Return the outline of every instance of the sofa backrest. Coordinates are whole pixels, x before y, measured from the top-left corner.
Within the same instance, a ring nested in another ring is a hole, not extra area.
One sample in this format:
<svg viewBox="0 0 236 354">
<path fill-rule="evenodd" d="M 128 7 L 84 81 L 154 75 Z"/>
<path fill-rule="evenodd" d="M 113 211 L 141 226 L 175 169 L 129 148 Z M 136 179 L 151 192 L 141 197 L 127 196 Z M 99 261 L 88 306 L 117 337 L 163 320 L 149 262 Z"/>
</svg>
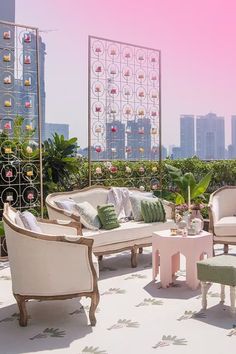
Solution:
<svg viewBox="0 0 236 354">
<path fill-rule="evenodd" d="M 77 203 L 80 203 L 86 201 L 96 208 L 97 208 L 98 205 L 102 205 L 107 203 L 108 189 L 99 188 L 95 188 L 90 190 L 85 190 L 80 192 L 76 194 L 72 197 Z"/>
<path fill-rule="evenodd" d="M 86 201 L 96 208 L 97 208 L 97 204 L 98 205 L 106 204 L 107 202 L 108 189 L 98 187 L 98 188 L 87 189 L 78 191 L 67 192 L 65 193 L 52 194 L 48 200 L 49 203 L 55 204 L 54 202 L 58 200 L 64 200 L 70 198 L 72 198 L 75 202 L 80 203 Z"/>
</svg>

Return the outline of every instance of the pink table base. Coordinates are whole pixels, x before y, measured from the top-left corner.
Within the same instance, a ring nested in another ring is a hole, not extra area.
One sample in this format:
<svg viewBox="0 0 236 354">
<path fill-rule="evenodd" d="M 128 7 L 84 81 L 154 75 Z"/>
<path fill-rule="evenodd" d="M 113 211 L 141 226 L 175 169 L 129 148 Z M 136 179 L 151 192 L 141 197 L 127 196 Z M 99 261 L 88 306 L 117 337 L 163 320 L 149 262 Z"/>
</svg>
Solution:
<svg viewBox="0 0 236 354">
<path fill-rule="evenodd" d="M 170 229 L 158 232 L 154 232 L 152 238 L 152 256 L 153 278 L 154 281 L 159 271 L 159 262 L 160 264 L 160 279 L 162 287 L 165 288 L 169 286 L 172 282 L 172 278 L 175 272 L 177 272 L 180 268 L 180 253 L 184 255 L 186 259 L 186 282 L 189 287 L 194 290 L 198 287 L 200 282 L 197 278 L 197 269 L 196 262 L 204 258 L 204 254 L 211 258 L 213 254 L 213 235 L 203 230 L 199 235 L 185 237 L 181 236 L 170 236 Z"/>
</svg>

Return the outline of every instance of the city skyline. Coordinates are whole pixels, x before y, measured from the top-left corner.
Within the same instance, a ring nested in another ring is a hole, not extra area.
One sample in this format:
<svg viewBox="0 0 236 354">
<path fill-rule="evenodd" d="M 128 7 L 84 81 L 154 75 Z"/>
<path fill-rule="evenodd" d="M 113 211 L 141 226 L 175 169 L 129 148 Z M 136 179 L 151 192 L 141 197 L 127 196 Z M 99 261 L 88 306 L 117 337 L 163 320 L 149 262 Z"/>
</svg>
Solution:
<svg viewBox="0 0 236 354">
<path fill-rule="evenodd" d="M 47 47 L 46 78 L 47 104 L 46 117 L 47 121 L 53 120 L 62 123 L 70 123 L 72 133 L 79 137 L 79 143 L 82 147 L 87 145 L 87 40 L 89 34 L 95 34 L 105 38 L 109 32 L 109 38 L 155 48 L 162 50 L 162 141 L 164 145 L 179 144 L 179 129 L 178 118 L 183 111 L 202 116 L 206 112 L 213 111 L 225 117 L 226 129 L 226 144 L 230 144 L 230 116 L 236 114 L 236 108 L 234 94 L 236 87 L 236 69 L 235 65 L 236 53 L 234 41 L 236 30 L 234 23 L 234 14 L 236 4 L 232 1 L 193 1 L 181 0 L 181 6 L 169 0 L 164 2 L 149 0 L 146 5 L 132 1 L 128 4 L 122 0 L 118 3 L 109 4 L 104 0 L 99 2 L 88 0 L 85 5 L 82 1 L 68 0 L 67 4 L 59 0 L 56 7 L 53 2 L 43 0 L 34 2 L 27 0 L 17 0 L 16 4 L 17 8 L 16 18 L 17 22 L 35 24 L 43 31 L 42 35 Z M 63 85 L 69 88 L 67 95 L 62 88 Z M 63 51 L 66 55 L 61 55 L 62 45 Z M 78 129 L 78 122 L 82 129 Z M 135 31 L 129 30 L 135 27 Z M 73 71 L 68 70 L 69 66 Z M 145 20 L 147 25 L 143 25 Z"/>
</svg>

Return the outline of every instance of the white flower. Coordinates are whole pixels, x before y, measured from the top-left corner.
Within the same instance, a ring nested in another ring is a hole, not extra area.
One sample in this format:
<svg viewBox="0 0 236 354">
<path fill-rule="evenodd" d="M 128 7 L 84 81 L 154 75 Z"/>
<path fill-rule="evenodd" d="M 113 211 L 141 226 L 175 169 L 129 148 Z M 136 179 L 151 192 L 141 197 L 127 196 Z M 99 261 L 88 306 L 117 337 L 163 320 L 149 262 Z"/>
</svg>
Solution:
<svg viewBox="0 0 236 354">
<path fill-rule="evenodd" d="M 102 171 L 100 167 L 97 167 L 95 171 L 96 171 L 96 174 L 102 174 Z"/>
<path fill-rule="evenodd" d="M 104 161 L 104 166 L 109 169 L 112 165 L 113 164 L 109 161 L 105 162 Z"/>
</svg>

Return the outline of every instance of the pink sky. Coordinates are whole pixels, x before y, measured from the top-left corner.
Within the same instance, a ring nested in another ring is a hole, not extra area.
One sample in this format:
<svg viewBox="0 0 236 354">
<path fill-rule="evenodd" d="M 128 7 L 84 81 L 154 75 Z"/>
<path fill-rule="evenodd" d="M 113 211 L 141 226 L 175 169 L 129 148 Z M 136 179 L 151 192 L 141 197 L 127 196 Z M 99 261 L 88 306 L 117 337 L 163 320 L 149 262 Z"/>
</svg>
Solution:
<svg viewBox="0 0 236 354">
<path fill-rule="evenodd" d="M 121 0 L 117 1 L 103 0 L 16 0 L 17 5 L 16 22 L 38 26 L 41 30 L 54 29 L 58 30 L 41 34 L 47 46 L 46 73 L 47 107 L 46 116 L 47 121 L 52 122 L 69 123 L 71 128 L 70 135 L 79 137 L 79 144 L 84 147 L 87 143 L 87 38 L 89 34 L 155 48 L 162 50 L 162 107 L 163 141 L 164 145 L 179 144 L 179 114 L 205 114 L 211 111 L 225 117 L 226 123 L 226 143 L 230 144 L 230 116 L 236 113 L 236 101 L 235 97 L 236 87 L 236 29 L 235 20 L 236 4 L 235 0 L 163 0 L 129 1 Z"/>
</svg>

